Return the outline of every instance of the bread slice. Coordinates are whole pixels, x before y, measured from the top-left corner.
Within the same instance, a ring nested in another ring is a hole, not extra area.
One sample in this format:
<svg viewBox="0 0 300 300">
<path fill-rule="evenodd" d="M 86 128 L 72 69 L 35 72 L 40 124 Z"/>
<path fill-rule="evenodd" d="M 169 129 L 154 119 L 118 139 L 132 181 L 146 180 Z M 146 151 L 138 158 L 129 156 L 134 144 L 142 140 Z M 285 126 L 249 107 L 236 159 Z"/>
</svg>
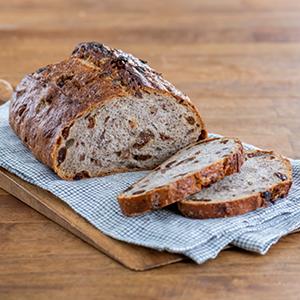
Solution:
<svg viewBox="0 0 300 300">
<path fill-rule="evenodd" d="M 123 192 L 117 197 L 123 214 L 128 216 L 135 215 L 146 212 L 166 206 L 197 192 L 224 177 L 239 171 L 244 161 L 244 156 L 243 147 L 241 141 L 235 138 L 225 138 L 214 138 L 195 143 L 181 150 L 146 176 Z"/>
<path fill-rule="evenodd" d="M 186 198 L 178 203 L 178 207 L 185 217 L 200 219 L 228 217 L 242 214 L 261 207 L 265 207 L 269 201 L 274 201 L 280 197 L 282 198 L 287 197 L 290 188 L 292 184 L 292 170 L 289 160 L 285 159 L 281 156 L 277 155 L 273 152 L 261 151 L 245 151 L 245 162 L 240 172 L 224 178 L 208 188 Z"/>
<path fill-rule="evenodd" d="M 84 43 L 77 46 L 70 57 L 64 61 L 46 66 L 25 77 L 16 89 L 10 103 L 9 121 L 12 128 L 37 159 L 55 171 L 62 179 L 73 180 L 101 176 L 121 172 L 153 169 L 185 146 L 208 137 L 202 118 L 189 98 L 167 81 L 162 78 L 161 74 L 149 67 L 146 62 L 120 50 L 110 48 L 98 43 Z"/>
</svg>

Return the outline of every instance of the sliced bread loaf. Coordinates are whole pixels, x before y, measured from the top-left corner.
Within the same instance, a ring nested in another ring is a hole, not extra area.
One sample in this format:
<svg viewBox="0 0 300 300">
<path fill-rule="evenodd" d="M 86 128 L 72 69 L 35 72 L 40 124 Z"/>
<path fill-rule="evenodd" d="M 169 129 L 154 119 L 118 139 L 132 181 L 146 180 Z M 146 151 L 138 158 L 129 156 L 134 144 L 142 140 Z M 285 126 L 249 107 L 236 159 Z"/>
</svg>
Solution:
<svg viewBox="0 0 300 300">
<path fill-rule="evenodd" d="M 243 147 L 241 141 L 235 138 L 214 138 L 198 142 L 187 147 L 181 150 L 150 173 L 146 176 L 123 192 L 117 197 L 123 214 L 126 215 L 135 215 L 146 212 L 166 206 L 182 199 L 199 191 L 204 187 L 209 186 L 225 176 L 238 172 L 244 161 L 244 156 Z"/>
<path fill-rule="evenodd" d="M 107 47 L 102 44 L 92 42 L 78 45 L 69 58 L 58 63 L 48 65 L 26 76 L 18 86 L 10 102 L 9 122 L 15 132 L 36 158 L 55 171 L 62 179 L 73 180 L 107 175 L 114 173 L 153 169 L 185 146 L 207 137 L 205 126 L 197 110 L 188 97 L 163 78 L 161 74 L 149 67 L 146 62 L 120 50 Z"/>
<path fill-rule="evenodd" d="M 274 201 L 278 198 L 286 197 L 292 184 L 292 170 L 289 160 L 285 159 L 281 156 L 274 154 L 274 152 L 260 151 L 245 151 L 245 162 L 240 172 L 224 178 L 208 188 L 186 198 L 178 203 L 178 207 L 185 217 L 200 219 L 228 217 L 243 214 L 247 212 L 267 205 L 268 201 Z"/>
</svg>

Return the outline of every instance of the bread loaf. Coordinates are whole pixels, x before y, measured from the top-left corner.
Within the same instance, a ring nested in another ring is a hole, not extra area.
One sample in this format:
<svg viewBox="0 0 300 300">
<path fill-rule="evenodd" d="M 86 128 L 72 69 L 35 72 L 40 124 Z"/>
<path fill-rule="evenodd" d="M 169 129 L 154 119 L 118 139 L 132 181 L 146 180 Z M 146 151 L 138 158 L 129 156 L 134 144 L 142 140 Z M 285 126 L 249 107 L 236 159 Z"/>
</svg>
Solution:
<svg viewBox="0 0 300 300">
<path fill-rule="evenodd" d="M 243 214 L 247 212 L 267 205 L 269 201 L 274 201 L 280 197 L 286 197 L 292 184 L 292 171 L 290 162 L 282 157 L 271 152 L 263 151 L 245 151 L 245 162 L 240 172 L 224 178 L 208 188 L 201 191 L 178 202 L 178 207 L 185 217 L 200 219 L 228 217 Z"/>
<path fill-rule="evenodd" d="M 224 177 L 239 171 L 244 161 L 244 156 L 243 147 L 241 141 L 235 138 L 214 138 L 198 142 L 187 147 L 181 150 L 146 176 L 123 192 L 117 197 L 123 214 L 126 215 L 135 215 L 166 206 L 182 199 L 197 192 Z"/>
<path fill-rule="evenodd" d="M 98 43 L 83 43 L 76 47 L 70 58 L 58 63 L 48 65 L 26 76 L 18 86 L 10 102 L 9 122 L 15 132 L 36 158 L 52 169 L 63 179 L 72 180 L 101 176 L 121 172 L 153 169 L 182 148 L 190 144 L 207 137 L 207 132 L 198 111 L 186 96 L 167 81 L 162 78 L 161 74 L 149 67 L 146 62 L 120 50 L 110 48 Z"/>
</svg>

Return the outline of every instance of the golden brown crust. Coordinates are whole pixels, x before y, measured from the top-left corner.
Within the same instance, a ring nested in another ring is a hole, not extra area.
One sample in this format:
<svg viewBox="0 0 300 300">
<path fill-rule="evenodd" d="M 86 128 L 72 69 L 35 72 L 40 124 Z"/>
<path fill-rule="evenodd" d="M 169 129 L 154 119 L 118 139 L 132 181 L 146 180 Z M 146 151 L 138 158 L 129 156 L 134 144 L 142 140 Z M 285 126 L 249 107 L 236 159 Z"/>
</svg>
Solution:
<svg viewBox="0 0 300 300">
<path fill-rule="evenodd" d="M 266 207 L 269 201 L 273 202 L 279 198 L 285 198 L 288 194 L 293 181 L 292 178 L 292 169 L 288 160 L 281 157 L 285 161 L 289 174 L 287 180 L 278 184 L 272 186 L 268 190 L 250 195 L 247 197 L 245 197 L 231 201 L 221 203 L 189 202 L 181 201 L 177 203 L 179 209 L 185 217 L 196 219 L 221 218 L 234 216 L 243 214 L 250 211 L 257 209 L 261 207 Z M 253 156 L 267 153 L 271 153 L 264 151 L 253 151 Z M 247 151 L 247 153 L 252 152 L 252 151 Z"/>
<path fill-rule="evenodd" d="M 237 151 L 228 157 L 223 158 L 212 165 L 196 172 L 188 175 L 161 188 L 150 191 L 144 194 L 136 195 L 123 198 L 122 193 L 117 197 L 121 210 L 124 215 L 130 216 L 135 215 L 164 207 L 173 203 L 179 201 L 188 196 L 200 191 L 202 188 L 207 187 L 224 177 L 230 175 L 239 171 L 244 162 L 244 153 L 243 146 L 240 140 L 234 139 L 238 142 L 239 146 Z M 197 144 L 206 143 L 219 138 L 213 138 L 206 140 L 196 143 Z M 179 151 L 183 151 L 187 148 L 193 146 L 191 145 Z M 174 158 L 171 158 L 166 161 L 172 160 Z"/>
<path fill-rule="evenodd" d="M 186 95 L 182 93 L 171 84 L 162 78 L 161 74 L 152 69 L 143 61 L 117 49 L 111 49 L 100 43 L 82 43 L 76 47 L 69 59 L 41 68 L 37 72 L 26 75 L 14 93 L 10 103 L 9 121 L 12 128 L 37 159 L 56 171 L 57 148 L 64 134 L 67 134 L 69 128 L 77 118 L 91 110 L 118 96 L 133 94 L 139 97 L 142 91 L 154 92 L 164 95 L 172 95 L 177 102 L 190 107 L 198 116 L 202 129 L 199 139 L 207 138 L 207 133 L 204 123 L 197 110 Z"/>
</svg>

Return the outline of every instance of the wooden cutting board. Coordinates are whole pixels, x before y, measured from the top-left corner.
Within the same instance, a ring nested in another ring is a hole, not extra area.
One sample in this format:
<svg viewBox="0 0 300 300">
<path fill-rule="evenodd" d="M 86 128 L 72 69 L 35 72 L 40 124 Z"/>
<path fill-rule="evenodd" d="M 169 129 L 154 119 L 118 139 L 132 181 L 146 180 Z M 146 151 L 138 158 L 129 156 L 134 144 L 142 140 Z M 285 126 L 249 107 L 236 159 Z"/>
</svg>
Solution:
<svg viewBox="0 0 300 300">
<path fill-rule="evenodd" d="M 0 187 L 9 193 L 61 226 L 96 248 L 130 269 L 138 271 L 142 271 L 180 261 L 187 257 L 166 252 L 162 252 L 116 240 L 104 234 L 81 216 L 74 211 L 71 207 L 53 194 L 27 182 L 15 175 L 0 167 Z"/>
</svg>

